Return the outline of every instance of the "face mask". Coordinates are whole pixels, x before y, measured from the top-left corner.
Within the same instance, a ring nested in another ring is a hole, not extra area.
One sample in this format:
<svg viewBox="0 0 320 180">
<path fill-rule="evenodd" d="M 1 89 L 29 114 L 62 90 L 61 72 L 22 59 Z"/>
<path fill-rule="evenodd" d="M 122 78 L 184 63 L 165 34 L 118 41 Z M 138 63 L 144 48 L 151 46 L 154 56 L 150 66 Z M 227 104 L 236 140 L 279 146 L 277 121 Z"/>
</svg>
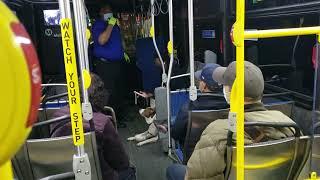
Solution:
<svg viewBox="0 0 320 180">
<path fill-rule="evenodd" d="M 112 16 L 113 18 L 113 13 L 108 13 L 104 14 L 104 20 L 106 21 L 110 19 Z"/>
<path fill-rule="evenodd" d="M 223 87 L 223 91 L 224 97 L 227 103 L 230 104 L 230 92 L 229 92 L 224 88 L 226 87 Z"/>
</svg>

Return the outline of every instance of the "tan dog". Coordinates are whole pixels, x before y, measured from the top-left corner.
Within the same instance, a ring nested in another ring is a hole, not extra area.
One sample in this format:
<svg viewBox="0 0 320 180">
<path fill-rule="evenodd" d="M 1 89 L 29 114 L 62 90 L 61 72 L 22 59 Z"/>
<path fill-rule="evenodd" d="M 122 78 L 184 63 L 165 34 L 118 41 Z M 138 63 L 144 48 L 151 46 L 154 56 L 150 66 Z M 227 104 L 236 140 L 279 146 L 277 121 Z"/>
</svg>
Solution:
<svg viewBox="0 0 320 180">
<path fill-rule="evenodd" d="M 136 135 L 127 139 L 129 141 L 134 141 L 138 142 L 136 146 L 140 146 L 158 141 L 159 137 L 158 136 L 158 131 L 157 127 L 154 122 L 154 121 L 156 118 L 156 112 L 154 108 L 148 107 L 149 108 L 139 110 L 140 115 L 144 117 L 146 121 L 147 124 L 151 124 L 150 125 L 147 131 L 144 132 Z"/>
</svg>

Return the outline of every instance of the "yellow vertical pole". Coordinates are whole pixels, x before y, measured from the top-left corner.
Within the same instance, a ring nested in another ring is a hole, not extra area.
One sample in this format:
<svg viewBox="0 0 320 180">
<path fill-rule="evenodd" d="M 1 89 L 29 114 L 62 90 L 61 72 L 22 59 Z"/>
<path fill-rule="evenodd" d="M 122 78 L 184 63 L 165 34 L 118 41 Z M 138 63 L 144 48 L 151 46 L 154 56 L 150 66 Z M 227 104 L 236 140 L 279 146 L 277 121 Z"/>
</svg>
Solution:
<svg viewBox="0 0 320 180">
<path fill-rule="evenodd" d="M 236 22 L 234 25 L 233 33 L 234 43 L 236 47 L 236 80 L 232 88 L 231 97 L 231 107 L 230 112 L 236 114 L 236 119 L 237 151 L 237 180 L 244 180 L 244 38 L 245 16 L 245 4 L 244 0 L 237 0 L 236 3 L 237 10 L 236 11 Z"/>
</svg>

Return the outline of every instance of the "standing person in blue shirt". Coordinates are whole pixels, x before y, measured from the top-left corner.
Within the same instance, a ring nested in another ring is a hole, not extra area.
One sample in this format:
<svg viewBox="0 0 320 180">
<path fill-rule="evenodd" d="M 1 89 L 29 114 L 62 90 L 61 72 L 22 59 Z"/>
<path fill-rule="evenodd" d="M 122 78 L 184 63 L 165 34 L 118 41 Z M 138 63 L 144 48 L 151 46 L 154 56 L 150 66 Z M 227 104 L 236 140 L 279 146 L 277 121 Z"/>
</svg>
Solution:
<svg viewBox="0 0 320 180">
<path fill-rule="evenodd" d="M 125 56 L 124 49 L 122 45 L 122 40 L 120 28 L 118 25 L 118 20 L 113 15 L 111 6 L 108 4 L 102 4 L 99 11 L 100 19 L 97 19 L 92 28 L 92 32 L 94 43 L 93 53 L 96 59 L 96 65 L 95 70 L 98 75 L 103 79 L 106 89 L 110 92 L 110 104 L 119 114 L 119 109 L 121 106 L 120 102 L 121 102 L 123 94 L 122 90 L 124 85 L 124 78 L 123 65 Z"/>
</svg>

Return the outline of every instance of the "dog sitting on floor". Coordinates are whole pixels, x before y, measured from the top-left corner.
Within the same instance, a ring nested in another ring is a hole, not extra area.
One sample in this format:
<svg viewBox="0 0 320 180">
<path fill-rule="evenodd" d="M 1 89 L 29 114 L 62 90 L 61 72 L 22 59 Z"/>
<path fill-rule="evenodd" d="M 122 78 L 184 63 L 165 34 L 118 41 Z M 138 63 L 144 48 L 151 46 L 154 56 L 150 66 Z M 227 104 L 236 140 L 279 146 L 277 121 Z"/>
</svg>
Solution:
<svg viewBox="0 0 320 180">
<path fill-rule="evenodd" d="M 150 125 L 147 131 L 144 132 L 136 135 L 127 139 L 129 141 L 134 141 L 138 142 L 137 145 L 138 146 L 142 146 L 146 144 L 153 143 L 157 141 L 158 141 L 159 137 L 158 135 L 159 133 L 157 126 L 154 122 L 154 121 L 156 118 L 156 112 L 154 108 L 148 107 L 149 108 L 139 110 L 140 115 L 145 118 L 146 122 L 146 123 Z"/>
</svg>

